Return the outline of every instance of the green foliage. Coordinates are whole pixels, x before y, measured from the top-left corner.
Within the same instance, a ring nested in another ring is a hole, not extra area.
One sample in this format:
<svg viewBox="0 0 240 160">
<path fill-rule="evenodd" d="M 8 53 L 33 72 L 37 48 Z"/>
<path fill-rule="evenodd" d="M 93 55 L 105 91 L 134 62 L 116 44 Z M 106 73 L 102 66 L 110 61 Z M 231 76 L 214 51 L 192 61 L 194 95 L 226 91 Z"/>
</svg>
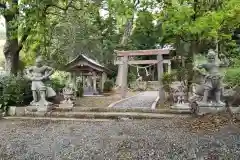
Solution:
<svg viewBox="0 0 240 160">
<path fill-rule="evenodd" d="M 239 9 L 240 5 L 238 0 L 225 0 L 221 1 L 221 5 L 213 5 L 213 2 L 210 1 L 203 3 L 200 1 L 194 1 L 194 2 L 187 0 L 182 1 L 178 0 L 174 0 L 173 3 L 166 4 L 164 9 L 162 13 L 162 17 L 161 19 L 165 22 L 163 23 L 164 33 L 168 36 L 178 35 L 185 38 L 183 39 L 188 40 L 193 39 L 193 36 L 198 36 L 201 40 L 206 39 L 210 40 L 213 39 L 218 38 L 218 40 L 223 39 L 227 39 L 231 38 L 232 33 L 239 25 L 239 17 L 240 19 Z"/>
<path fill-rule="evenodd" d="M 233 59 L 232 62 L 232 67 L 236 68 L 240 68 L 240 59 L 238 57 L 237 59 Z"/>
<path fill-rule="evenodd" d="M 61 82 L 61 80 L 57 78 L 52 78 L 50 82 L 49 81 L 50 85 L 56 93 L 60 93 L 65 86 L 65 84 Z"/>
<path fill-rule="evenodd" d="M 32 98 L 31 91 L 31 87 L 30 89 L 31 83 L 22 77 L 16 76 L 18 77 L 12 76 L 1 76 L 0 81 L 0 91 L 1 89 L 0 96 L 0 103 L 2 106 L 19 105 L 30 102 L 30 99 Z"/>
<path fill-rule="evenodd" d="M 155 32 L 158 30 L 156 29 L 153 23 L 153 15 L 151 12 L 147 11 L 141 11 L 138 13 L 138 17 L 136 21 L 136 27 L 135 27 L 131 36 L 131 41 L 133 44 L 133 48 L 136 49 L 140 50 L 149 49 L 154 49 L 158 41 L 159 37 L 159 33 Z"/>
<path fill-rule="evenodd" d="M 226 70 L 226 74 L 224 78 L 224 81 L 229 87 L 240 86 L 240 77 L 239 79 L 240 75 L 240 67 L 233 67 L 235 68 L 230 68 Z"/>
<path fill-rule="evenodd" d="M 128 73 L 127 77 L 128 76 L 127 78 L 129 83 L 130 82 L 136 81 L 137 77 L 137 74 L 135 70 L 130 70 Z"/>
<path fill-rule="evenodd" d="M 112 89 L 114 85 L 114 82 L 111 80 L 107 80 L 104 84 L 104 92 L 110 92 Z"/>
<path fill-rule="evenodd" d="M 164 89 L 166 92 L 170 92 L 170 86 L 172 83 L 173 81 L 174 83 L 175 77 L 174 73 L 169 73 L 171 74 L 167 73 L 164 73 L 162 79 L 162 83 L 164 87 Z"/>
</svg>

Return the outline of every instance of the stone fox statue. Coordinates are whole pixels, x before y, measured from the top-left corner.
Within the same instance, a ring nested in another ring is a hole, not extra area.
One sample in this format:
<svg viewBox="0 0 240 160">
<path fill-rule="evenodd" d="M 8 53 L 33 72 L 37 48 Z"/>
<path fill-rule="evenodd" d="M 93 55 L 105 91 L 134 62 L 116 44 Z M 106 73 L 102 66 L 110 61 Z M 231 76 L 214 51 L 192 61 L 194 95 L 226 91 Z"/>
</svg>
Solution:
<svg viewBox="0 0 240 160">
<path fill-rule="evenodd" d="M 27 76 L 32 82 L 31 88 L 32 90 L 33 100 L 31 103 L 31 105 L 47 105 L 52 104 L 46 100 L 46 97 L 52 97 L 56 96 L 56 92 L 51 88 L 46 86 L 46 85 L 44 82 L 49 79 L 49 78 L 54 72 L 53 68 L 49 67 L 50 66 L 43 65 L 43 61 L 41 57 L 37 57 L 35 66 L 32 66 L 27 69 Z"/>
<path fill-rule="evenodd" d="M 223 60 L 220 64 L 216 63 L 216 54 L 213 50 L 209 50 L 208 53 L 207 58 L 208 62 L 197 66 L 197 70 L 200 69 L 205 69 L 207 73 L 205 75 L 203 84 L 198 87 L 196 95 L 203 95 L 202 103 L 206 104 L 207 102 L 208 104 L 208 99 L 211 95 L 212 92 L 215 96 L 214 99 L 218 105 L 223 105 L 225 104 L 221 101 L 222 87 L 222 76 L 219 71 L 219 67 L 225 67 L 229 64 L 226 58 L 224 56 L 224 62 Z"/>
</svg>

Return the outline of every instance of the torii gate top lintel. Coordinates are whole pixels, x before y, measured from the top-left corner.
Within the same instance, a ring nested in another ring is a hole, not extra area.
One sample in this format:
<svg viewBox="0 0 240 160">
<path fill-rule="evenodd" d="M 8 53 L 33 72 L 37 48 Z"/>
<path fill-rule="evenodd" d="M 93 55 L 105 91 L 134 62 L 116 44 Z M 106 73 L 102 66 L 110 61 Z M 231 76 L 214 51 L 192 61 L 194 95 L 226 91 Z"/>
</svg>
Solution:
<svg viewBox="0 0 240 160">
<path fill-rule="evenodd" d="M 123 51 L 115 50 L 115 53 L 116 51 L 118 57 L 129 56 L 133 56 L 148 55 L 154 55 L 165 54 L 169 54 L 171 50 L 169 49 L 152 49 L 150 50 L 135 50 Z"/>
</svg>

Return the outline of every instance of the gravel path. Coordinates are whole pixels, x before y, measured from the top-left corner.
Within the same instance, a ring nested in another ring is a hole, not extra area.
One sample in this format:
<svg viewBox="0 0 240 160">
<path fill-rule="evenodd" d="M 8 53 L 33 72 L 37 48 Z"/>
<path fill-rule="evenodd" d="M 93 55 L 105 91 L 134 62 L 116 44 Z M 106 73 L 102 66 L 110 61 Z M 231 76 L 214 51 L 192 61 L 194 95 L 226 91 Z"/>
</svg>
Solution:
<svg viewBox="0 0 240 160">
<path fill-rule="evenodd" d="M 225 160 L 236 160 L 240 159 L 240 131 L 233 126 L 227 126 L 218 132 L 206 134 L 197 134 L 191 133 L 186 129 L 176 126 L 179 119 L 167 120 L 161 120 L 107 121 L 100 122 L 68 121 L 58 121 L 58 122 L 38 120 L 18 121 L 0 120 L 0 127 L 1 132 L 0 137 L 0 159 L 3 160 L 87 160 L 192 160 L 204 160 L 204 157 L 210 160 L 220 159 Z"/>
<path fill-rule="evenodd" d="M 158 91 L 148 91 L 144 92 L 140 94 L 129 99 L 127 99 L 119 103 L 118 103 L 114 106 L 112 107 L 119 108 L 133 108 L 137 107 L 144 108 L 151 108 L 151 106 L 156 99 L 158 95 Z"/>
</svg>

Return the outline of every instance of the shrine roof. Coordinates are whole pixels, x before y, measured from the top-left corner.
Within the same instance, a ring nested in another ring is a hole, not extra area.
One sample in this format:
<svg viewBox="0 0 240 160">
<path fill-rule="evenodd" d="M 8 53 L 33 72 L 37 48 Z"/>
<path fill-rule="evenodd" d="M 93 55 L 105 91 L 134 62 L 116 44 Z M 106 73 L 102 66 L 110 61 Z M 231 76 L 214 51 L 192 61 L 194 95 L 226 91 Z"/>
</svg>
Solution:
<svg viewBox="0 0 240 160">
<path fill-rule="evenodd" d="M 93 70 L 101 72 L 111 72 L 111 71 L 96 61 L 90 58 L 83 54 L 79 54 L 78 56 L 65 65 L 65 69 L 68 70 L 71 68 L 72 70 L 72 68 L 76 68 L 76 70 L 82 70 L 79 68 L 86 68 L 84 69 L 88 68 L 90 70 L 92 69 Z"/>
</svg>

